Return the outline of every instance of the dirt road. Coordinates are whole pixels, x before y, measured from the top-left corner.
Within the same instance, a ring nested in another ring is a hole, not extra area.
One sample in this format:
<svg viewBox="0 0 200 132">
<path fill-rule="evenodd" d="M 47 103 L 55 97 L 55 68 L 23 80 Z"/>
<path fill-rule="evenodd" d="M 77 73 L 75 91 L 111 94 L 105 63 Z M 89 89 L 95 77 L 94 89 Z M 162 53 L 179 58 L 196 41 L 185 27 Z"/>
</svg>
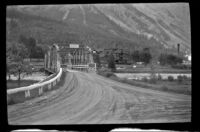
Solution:
<svg viewBox="0 0 200 132">
<path fill-rule="evenodd" d="M 179 94 L 174 94 L 145 89 L 124 84 L 102 77 L 93 73 L 69 72 L 66 77 L 64 85 L 58 89 L 51 92 L 47 93 L 40 97 L 32 100 L 27 101 L 24 103 L 8 106 L 8 119 L 10 124 L 83 124 L 91 124 L 122 123 L 165 122 L 187 122 L 191 121 L 191 96 Z"/>
</svg>

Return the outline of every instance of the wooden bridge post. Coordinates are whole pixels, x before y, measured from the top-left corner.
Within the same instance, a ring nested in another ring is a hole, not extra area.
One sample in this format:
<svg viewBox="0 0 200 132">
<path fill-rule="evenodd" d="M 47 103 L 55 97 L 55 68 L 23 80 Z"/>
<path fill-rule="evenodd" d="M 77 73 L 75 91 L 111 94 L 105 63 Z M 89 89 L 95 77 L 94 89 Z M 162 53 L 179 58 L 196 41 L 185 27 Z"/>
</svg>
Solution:
<svg viewBox="0 0 200 132">
<path fill-rule="evenodd" d="M 40 96 L 43 92 L 43 87 L 40 87 L 39 90 L 39 94 Z"/>
<path fill-rule="evenodd" d="M 44 64 L 44 67 L 46 70 L 47 66 L 47 54 L 45 52 Z"/>
<path fill-rule="evenodd" d="M 25 98 L 30 97 L 30 92 L 31 91 L 27 90 L 25 92 Z"/>
<path fill-rule="evenodd" d="M 48 88 L 50 91 L 51 87 L 51 84 L 52 83 L 48 84 Z"/>
</svg>

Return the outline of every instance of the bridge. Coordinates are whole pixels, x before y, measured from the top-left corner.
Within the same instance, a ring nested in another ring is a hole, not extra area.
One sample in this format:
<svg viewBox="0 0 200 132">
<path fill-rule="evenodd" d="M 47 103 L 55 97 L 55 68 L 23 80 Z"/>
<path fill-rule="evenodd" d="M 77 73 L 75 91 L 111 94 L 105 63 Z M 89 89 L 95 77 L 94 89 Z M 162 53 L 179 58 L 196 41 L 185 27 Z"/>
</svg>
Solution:
<svg viewBox="0 0 200 132">
<path fill-rule="evenodd" d="M 90 70 L 90 64 L 94 64 L 92 60 L 91 52 L 88 47 L 79 48 L 77 45 L 73 45 L 65 47 L 54 45 L 47 54 L 45 58 L 45 68 L 54 72 L 58 71 L 60 67 L 64 67 L 63 75 L 60 79 L 60 83 L 55 90 L 44 93 L 39 97 L 28 100 L 23 103 L 8 105 L 8 120 L 10 124 L 30 125 L 31 124 L 96 124 L 141 123 L 182 122 L 191 122 L 191 96 L 187 95 L 164 92 L 133 86 L 115 81 L 98 75 L 94 72 L 85 72 Z"/>
<path fill-rule="evenodd" d="M 45 54 L 45 69 L 48 71 L 57 72 L 60 68 L 61 66 L 64 70 L 68 69 L 72 69 L 89 72 L 95 72 L 96 70 L 96 64 L 94 63 L 93 56 L 93 51 L 87 46 L 79 44 L 67 44 L 58 46 L 58 44 L 55 44 L 51 47 L 49 47 L 49 51 Z"/>
</svg>

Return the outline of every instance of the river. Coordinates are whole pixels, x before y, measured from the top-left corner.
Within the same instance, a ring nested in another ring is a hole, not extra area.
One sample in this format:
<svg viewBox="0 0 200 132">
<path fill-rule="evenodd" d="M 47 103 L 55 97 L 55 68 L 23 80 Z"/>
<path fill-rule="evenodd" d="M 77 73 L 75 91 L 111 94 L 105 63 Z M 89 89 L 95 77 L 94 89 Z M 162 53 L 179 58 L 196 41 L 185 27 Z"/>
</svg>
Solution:
<svg viewBox="0 0 200 132">
<path fill-rule="evenodd" d="M 140 80 L 145 77 L 149 78 L 151 74 L 149 73 L 115 73 L 116 76 L 120 78 L 135 79 Z M 184 76 L 184 75 L 190 78 L 191 78 L 191 73 L 179 73 L 181 74 L 177 73 L 160 73 L 160 74 L 162 77 L 162 79 L 167 79 L 169 75 L 170 76 L 173 76 L 175 80 L 176 78 L 177 80 L 177 76 L 182 75 L 180 76 Z M 158 75 L 157 73 L 156 75 Z"/>
</svg>

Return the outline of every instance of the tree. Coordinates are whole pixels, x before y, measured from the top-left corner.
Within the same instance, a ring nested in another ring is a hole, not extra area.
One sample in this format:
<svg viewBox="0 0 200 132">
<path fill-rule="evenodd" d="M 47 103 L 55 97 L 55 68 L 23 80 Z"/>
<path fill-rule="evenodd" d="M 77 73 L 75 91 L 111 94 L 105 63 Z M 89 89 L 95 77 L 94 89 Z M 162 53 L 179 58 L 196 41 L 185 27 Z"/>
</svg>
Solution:
<svg viewBox="0 0 200 132">
<path fill-rule="evenodd" d="M 32 51 L 32 56 L 30 57 L 35 58 L 44 58 L 44 52 L 42 48 L 43 47 L 38 46 L 34 47 L 34 49 Z"/>
<path fill-rule="evenodd" d="M 166 65 L 167 63 L 167 54 L 160 54 L 159 59 L 160 64 L 162 65 Z"/>
<path fill-rule="evenodd" d="M 111 53 L 108 58 L 108 68 L 112 69 L 110 70 L 112 71 L 114 71 L 112 72 L 116 71 L 115 60 L 113 54 Z"/>
<path fill-rule="evenodd" d="M 36 40 L 32 37 L 31 36 L 28 40 L 28 46 L 27 44 L 28 48 L 28 49 L 30 53 L 30 58 L 33 58 L 34 54 L 34 52 L 36 45 Z"/>
<path fill-rule="evenodd" d="M 22 34 L 20 34 L 18 42 L 22 44 L 27 47 L 28 43 L 28 38 L 27 38 Z"/>
<path fill-rule="evenodd" d="M 134 62 L 139 62 L 140 60 L 140 54 L 139 50 L 135 50 L 137 51 L 134 51 L 131 55 Z"/>
<path fill-rule="evenodd" d="M 6 47 L 6 72 L 9 78 L 10 81 L 11 76 L 10 78 L 11 74 L 11 68 L 12 70 L 11 65 L 11 57 L 12 53 L 11 55 L 12 50 L 11 47 L 7 46 Z"/>
<path fill-rule="evenodd" d="M 101 65 L 100 58 L 98 53 L 95 53 L 94 55 L 93 53 L 94 61 L 97 65 L 98 69 Z"/>
<path fill-rule="evenodd" d="M 145 65 L 149 64 L 152 58 L 149 48 L 144 48 L 140 55 L 141 58 L 139 59 L 145 63 Z"/>
<path fill-rule="evenodd" d="M 36 40 L 32 37 L 30 37 L 28 38 L 21 34 L 19 37 L 19 38 L 18 42 L 22 44 L 27 48 L 29 55 L 28 57 L 32 58 L 38 53 L 36 53 L 38 49 L 36 46 Z"/>
<path fill-rule="evenodd" d="M 7 52 L 6 57 L 7 61 L 6 65 L 7 71 L 6 69 L 8 76 L 9 74 L 9 78 L 10 78 L 10 74 L 13 74 L 18 76 L 18 82 L 20 86 L 21 77 L 21 75 L 23 72 L 27 72 L 26 68 L 29 67 L 29 63 L 28 62 L 24 62 L 24 59 L 28 56 L 28 52 L 27 48 L 23 45 L 21 44 L 17 44 L 15 43 L 13 44 L 9 47 L 7 47 Z"/>
<path fill-rule="evenodd" d="M 176 65 L 182 63 L 183 59 L 183 58 L 180 57 L 172 54 L 160 54 L 159 59 L 161 65 L 167 65 L 165 64 L 172 65 Z"/>
</svg>

